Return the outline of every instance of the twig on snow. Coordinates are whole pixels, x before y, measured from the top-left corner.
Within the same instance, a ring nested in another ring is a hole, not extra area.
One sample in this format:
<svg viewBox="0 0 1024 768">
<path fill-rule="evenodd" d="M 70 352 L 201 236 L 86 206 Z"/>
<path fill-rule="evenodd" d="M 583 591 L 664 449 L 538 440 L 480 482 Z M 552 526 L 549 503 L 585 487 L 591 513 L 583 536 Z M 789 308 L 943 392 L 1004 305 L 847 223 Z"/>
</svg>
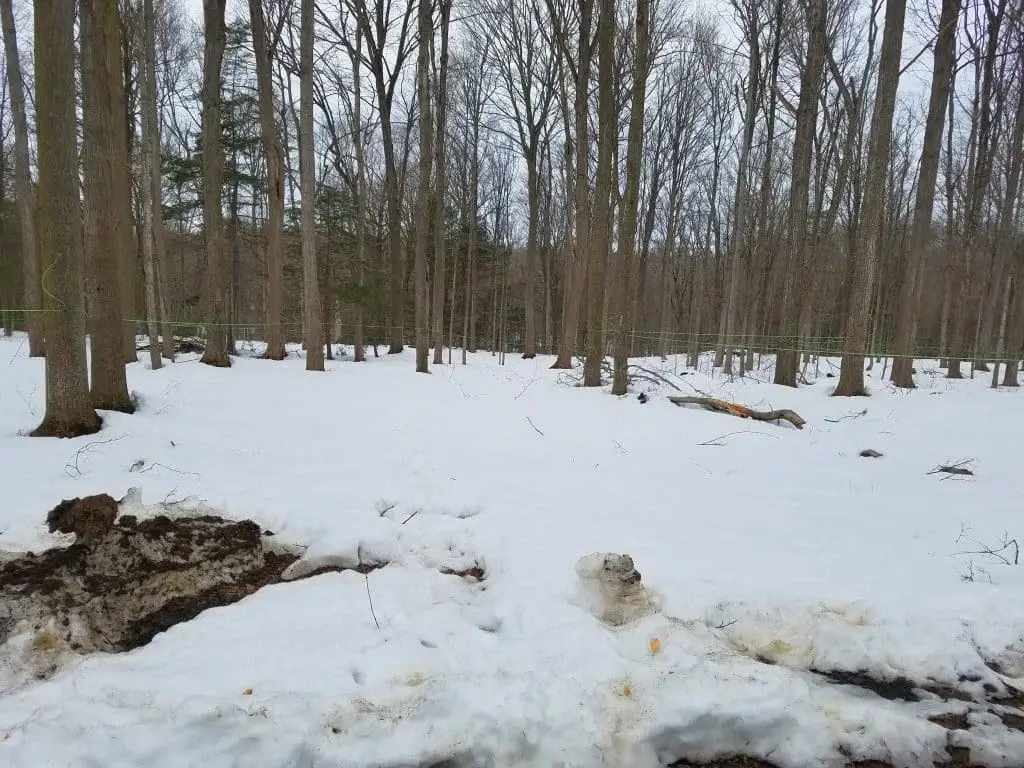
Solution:
<svg viewBox="0 0 1024 768">
<path fill-rule="evenodd" d="M 724 434 L 704 442 L 697 443 L 698 446 L 711 446 L 720 447 L 726 445 L 726 444 L 719 441 L 732 436 L 744 434 L 760 435 L 776 439 L 779 437 L 768 433 L 764 433 L 753 431 L 743 431 L 737 431 Z"/>
<path fill-rule="evenodd" d="M 968 561 L 965 571 L 961 573 L 961 581 L 972 583 L 983 580 L 991 584 L 992 580 L 991 574 L 984 568 L 980 566 L 976 566 L 973 561 Z"/>
<path fill-rule="evenodd" d="M 14 355 L 9 359 L 8 365 L 11 366 L 20 354 L 25 345 L 28 340 L 27 334 L 22 340 L 18 347 L 15 351 Z"/>
<path fill-rule="evenodd" d="M 957 543 L 966 540 L 978 546 L 978 550 L 969 550 L 955 553 L 956 556 L 973 555 L 981 555 L 992 558 L 1007 566 L 1020 564 L 1020 546 L 1018 540 L 1009 538 L 1008 532 L 1004 532 L 997 545 L 989 545 L 970 535 L 972 531 L 967 525 L 962 525 L 960 534 L 957 539 Z"/>
<path fill-rule="evenodd" d="M 404 520 L 403 520 L 401 524 L 404 525 L 407 523 L 422 511 L 421 508 L 417 508 Z"/>
<path fill-rule="evenodd" d="M 366 589 L 371 615 L 378 630 L 382 629 L 376 616 L 372 601 L 372 598 L 369 586 L 368 574 L 364 574 Z"/>
<path fill-rule="evenodd" d="M 157 468 L 165 469 L 165 470 L 179 474 L 191 476 L 198 478 L 202 476 L 198 473 L 187 471 L 179 470 L 164 464 L 158 462 L 154 462 L 147 467 L 139 470 L 139 473 L 145 473 Z"/>
<path fill-rule="evenodd" d="M 122 435 L 101 440 L 90 441 L 82 446 L 66 461 L 64 470 L 67 475 L 72 478 L 78 478 L 82 476 L 82 471 L 80 467 L 80 462 L 82 458 L 90 453 L 99 446 L 119 441 L 127 436 L 123 434 Z"/>
<path fill-rule="evenodd" d="M 545 433 L 540 430 L 532 420 L 529 416 L 524 416 L 534 430 L 541 436 L 545 436 Z"/>
<path fill-rule="evenodd" d="M 835 419 L 824 418 L 824 421 L 831 423 L 838 423 L 847 420 L 855 419 L 867 415 L 867 409 L 863 409 L 862 411 L 854 413 L 849 413 Z"/>
</svg>

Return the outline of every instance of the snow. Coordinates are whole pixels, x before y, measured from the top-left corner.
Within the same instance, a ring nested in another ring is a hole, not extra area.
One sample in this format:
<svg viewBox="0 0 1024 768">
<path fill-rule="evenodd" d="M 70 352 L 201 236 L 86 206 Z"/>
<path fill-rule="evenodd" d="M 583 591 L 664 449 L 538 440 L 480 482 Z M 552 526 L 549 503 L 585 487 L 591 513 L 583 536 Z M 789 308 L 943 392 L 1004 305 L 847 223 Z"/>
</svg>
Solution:
<svg viewBox="0 0 1024 768">
<path fill-rule="evenodd" d="M 484 351 L 426 376 L 414 373 L 411 355 L 328 362 L 326 374 L 306 373 L 297 352 L 281 364 L 240 356 L 229 370 L 208 368 L 189 355 L 155 373 L 142 363 L 128 366 L 128 381 L 143 407 L 135 416 L 107 413 L 101 434 L 70 441 L 28 439 L 44 410 L 43 362 L 27 358 L 23 336 L 0 340 L 0 551 L 36 550 L 69 542 L 45 532 L 44 514 L 60 499 L 107 491 L 137 515 L 206 511 L 254 520 L 285 544 L 307 547 L 289 575 L 301 576 L 324 566 L 386 565 L 365 575 L 349 570 L 276 585 L 172 628 L 135 652 L 75 659 L 50 679 L 0 689 L 0 766 L 248 766 L 416 766 L 461 756 L 467 766 L 650 766 L 738 751 L 793 768 L 872 758 L 915 767 L 946 758 L 946 744 L 970 746 L 973 761 L 1004 767 L 1024 765 L 1024 735 L 979 712 L 970 731 L 947 731 L 925 717 L 967 709 L 962 702 L 884 700 L 859 687 L 834 685 L 815 671 L 843 670 L 972 690 L 1024 684 L 1024 569 L 963 551 L 1024 533 L 1019 504 L 1024 488 L 1017 444 L 1024 421 L 1024 393 L 987 389 L 988 377 L 954 382 L 940 377 L 935 361 L 918 362 L 920 389 L 901 393 L 874 377 L 871 399 L 830 399 L 826 371 L 798 390 L 773 386 L 767 369 L 743 380 L 685 370 L 684 360 L 642 361 L 679 385 L 759 408 L 791 407 L 809 422 L 802 431 L 669 404 L 667 386 L 647 386 L 650 402 L 571 386 L 570 374 L 549 370 L 551 358 L 497 360 Z M 577 562 L 594 553 L 630 554 L 654 604 L 654 611 L 619 628 L 600 622 L 578 599 Z M 963 458 L 974 460 L 975 477 L 949 480 L 928 471 Z M 483 582 L 445 573 L 484 568 Z M 877 460 L 857 456 L 866 447 L 883 452 Z"/>
</svg>

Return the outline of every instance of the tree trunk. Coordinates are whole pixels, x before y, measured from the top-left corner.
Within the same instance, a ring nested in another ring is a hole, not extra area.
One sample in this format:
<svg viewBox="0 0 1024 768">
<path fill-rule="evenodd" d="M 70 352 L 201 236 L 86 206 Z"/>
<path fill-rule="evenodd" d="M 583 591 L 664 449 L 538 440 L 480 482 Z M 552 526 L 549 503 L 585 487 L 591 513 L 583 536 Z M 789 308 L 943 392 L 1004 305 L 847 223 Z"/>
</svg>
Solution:
<svg viewBox="0 0 1024 768">
<path fill-rule="evenodd" d="M 418 0 L 418 17 L 419 45 L 417 65 L 417 88 L 419 111 L 419 174 L 416 205 L 417 205 L 415 255 L 416 372 L 429 373 L 428 354 L 429 340 L 427 279 L 426 258 L 430 188 L 433 153 L 433 126 L 431 116 L 429 49 L 433 34 L 432 6 L 429 0 Z M 437 190 L 438 194 L 442 194 L 444 190 Z"/>
<path fill-rule="evenodd" d="M 574 195 L 575 229 L 574 246 L 571 257 L 570 278 L 568 288 L 568 300 L 563 320 L 563 331 L 556 363 L 551 367 L 570 370 L 580 324 L 585 288 L 588 281 L 587 247 L 590 241 L 591 214 L 589 200 L 589 109 L 590 73 L 592 62 L 591 30 L 594 0 L 579 0 L 580 13 L 577 72 L 574 97 L 575 149 Z"/>
<path fill-rule="evenodd" d="M 155 51 L 155 44 L 150 48 L 150 41 L 155 40 L 154 33 L 155 20 L 152 0 L 144 0 L 143 26 L 144 32 L 142 68 L 140 75 L 140 98 L 142 113 L 140 203 L 142 218 L 143 262 L 145 281 L 146 316 L 150 350 L 151 368 L 156 370 L 162 367 L 161 352 L 158 336 L 158 316 L 156 292 L 155 237 L 153 214 L 153 175 L 160 175 L 159 156 L 159 137 L 157 123 L 155 66 L 151 69 L 151 57 Z"/>
<path fill-rule="evenodd" d="M 6 70 L 14 128 L 15 152 L 15 190 L 17 197 L 23 259 L 24 285 L 24 301 L 29 342 L 29 357 L 40 357 L 44 355 L 42 296 L 39 261 L 40 257 L 36 235 L 36 197 L 31 178 L 30 167 L 29 141 L 21 67 L 11 0 L 0 0 L 0 21 L 3 27 L 5 51 Z"/>
<path fill-rule="evenodd" d="M 363 330 L 365 309 L 365 298 L 362 291 L 365 271 L 367 230 L 367 212 L 366 169 L 361 106 L 361 64 L 363 35 L 360 27 L 356 32 L 355 50 L 351 60 L 353 71 L 353 124 L 352 129 L 356 166 L 356 256 L 357 282 L 360 290 L 356 310 L 357 314 L 354 338 L 354 362 L 365 362 Z"/>
<path fill-rule="evenodd" d="M 606 286 L 606 273 L 610 241 L 612 205 L 611 196 L 613 155 L 618 136 L 618 127 L 615 112 L 615 47 L 616 25 L 614 0 L 599 0 L 598 41 L 598 154 L 590 245 L 590 256 L 586 350 L 583 385 L 589 387 L 600 386 L 604 353 L 603 340 L 604 310 Z M 586 153 L 585 145 L 577 148 L 577 152 Z"/>
<path fill-rule="evenodd" d="M 618 315 L 616 323 L 612 394 L 621 395 L 626 394 L 628 379 L 627 375 L 631 328 L 631 321 L 633 317 L 632 290 L 643 141 L 645 99 L 650 52 L 650 0 L 636 0 L 636 33 L 633 93 L 627 140 L 626 169 L 626 182 L 619 235 Z"/>
<path fill-rule="evenodd" d="M 899 79 L 906 6 L 906 0 L 887 0 L 885 24 L 880 55 L 877 92 L 871 129 L 867 176 L 860 231 L 863 245 L 854 263 L 841 370 L 834 396 L 862 396 L 867 394 L 864 383 L 864 355 L 867 349 L 875 274 L 884 226 L 885 183 L 889 168 L 894 110 Z"/>
<path fill-rule="evenodd" d="M 124 231 L 130 228 L 130 220 L 116 198 L 115 172 L 128 164 L 127 147 L 118 145 L 115 124 L 119 118 L 119 92 L 122 87 L 120 30 L 116 0 L 83 0 L 80 6 L 80 26 L 82 58 L 83 130 L 84 238 L 89 306 L 92 316 L 90 331 L 91 397 L 93 408 L 131 413 L 135 410 L 127 389 L 123 345 L 123 314 L 119 279 L 120 267 L 124 260 L 121 248 L 125 242 Z M 156 345 L 157 369 L 160 351 Z"/>
<path fill-rule="evenodd" d="M 1024 89 L 1018 95 L 1016 112 L 1009 149 L 1009 168 L 1004 196 L 999 213 L 998 231 L 996 237 L 996 264 L 1010 266 L 1011 254 L 1015 245 L 1014 228 L 1014 217 L 1018 202 L 1022 171 L 1024 167 Z M 999 359 L 1004 355 L 1004 330 L 1009 303 L 1010 278 L 1008 273 L 1005 279 L 1004 295 L 1000 304 L 1002 308 L 995 366 L 992 381 L 993 388 L 998 380 Z M 1014 356 L 1018 354 L 1024 335 L 1022 312 L 1015 313 L 1015 327 L 1010 335 L 1008 351 Z M 1010 386 L 1016 385 L 1016 361 L 1007 363 L 1007 380 L 1011 382 Z M 1022 275 L 1022 262 L 1024 258 L 1024 248 L 1018 246 L 1017 275 Z M 1018 294 L 1022 293 L 1018 281 Z M 1011 376 L 1010 367 L 1014 370 Z"/>
<path fill-rule="evenodd" d="M 950 93 L 952 69 L 955 55 L 956 29 L 960 8 L 960 0 L 943 0 L 935 49 L 928 110 L 922 143 L 921 166 L 916 192 L 915 208 L 909 247 L 904 264 L 900 300 L 897 308 L 895 350 L 891 380 L 896 387 L 913 388 L 913 347 L 921 296 L 922 274 L 931 227 L 946 108 Z"/>
<path fill-rule="evenodd" d="M 318 277 L 315 220 L 315 202 L 316 188 L 314 146 L 313 97 L 314 0 L 302 0 L 301 10 L 300 73 L 300 126 L 299 135 L 301 199 L 300 206 L 303 272 L 303 289 L 307 371 L 324 371 L 324 357 L 321 297 Z"/>
<path fill-rule="evenodd" d="M 732 334 L 736 321 L 737 303 L 742 266 L 742 258 L 746 232 L 748 187 L 748 167 L 755 126 L 760 77 L 760 52 L 758 43 L 760 31 L 756 27 L 747 33 L 750 47 L 747 90 L 744 107 L 744 125 L 737 170 L 737 178 L 734 209 L 734 223 L 727 289 L 719 338 L 716 353 L 723 358 L 723 373 L 731 376 L 733 362 L 730 347 L 733 343 Z"/>
<path fill-rule="evenodd" d="M 434 250 L 433 307 L 432 313 L 434 350 L 433 363 L 438 365 L 443 363 L 444 330 L 444 304 L 446 267 L 445 216 L 445 161 L 447 96 L 448 41 L 451 0 L 440 0 L 441 45 L 436 74 L 436 150 L 435 173 Z"/>
<path fill-rule="evenodd" d="M 774 383 L 789 386 L 796 386 L 799 358 L 798 350 L 799 296 L 795 284 L 799 279 L 809 244 L 808 219 L 808 203 L 813 144 L 827 41 L 826 28 L 826 0 L 809 0 L 807 8 L 807 22 L 809 33 L 807 56 L 801 79 L 799 103 L 797 107 L 790 190 L 790 204 L 788 232 L 788 253 L 785 259 L 780 259 L 780 279 L 783 285 L 782 317 L 774 378 Z"/>
<path fill-rule="evenodd" d="M 226 42 L 225 13 L 226 0 L 204 0 L 204 50 L 202 106 L 203 220 L 205 249 L 207 260 L 208 320 L 207 345 L 200 362 L 217 367 L 230 367 L 231 363 L 227 345 L 227 308 L 231 264 L 225 253 L 221 203 L 224 160 L 221 139 L 221 74 Z"/>
<path fill-rule="evenodd" d="M 249 7 L 256 66 L 260 126 L 263 150 L 267 169 L 268 217 L 266 232 L 267 294 L 267 346 L 264 358 L 281 361 L 285 356 L 284 336 L 282 323 L 284 299 L 282 239 L 284 207 L 283 153 L 275 115 L 271 61 L 262 0 L 249 0 Z"/>
<path fill-rule="evenodd" d="M 90 403 L 86 359 L 81 215 L 78 193 L 78 157 L 77 153 L 74 14 L 70 13 L 65 0 L 37 0 L 34 4 L 34 36 L 40 221 L 47 223 L 39 232 L 40 253 L 44 255 L 46 327 L 45 336 L 47 349 L 45 363 L 46 409 L 42 422 L 31 434 L 42 437 L 74 437 L 97 432 L 101 426 L 101 420 Z"/>
<path fill-rule="evenodd" d="M 469 196 L 466 278 L 463 327 L 463 341 L 462 364 L 467 364 L 467 352 L 475 352 L 475 286 L 477 217 L 478 157 L 478 143 L 475 127 L 473 137 L 473 145 L 470 149 Z"/>
</svg>

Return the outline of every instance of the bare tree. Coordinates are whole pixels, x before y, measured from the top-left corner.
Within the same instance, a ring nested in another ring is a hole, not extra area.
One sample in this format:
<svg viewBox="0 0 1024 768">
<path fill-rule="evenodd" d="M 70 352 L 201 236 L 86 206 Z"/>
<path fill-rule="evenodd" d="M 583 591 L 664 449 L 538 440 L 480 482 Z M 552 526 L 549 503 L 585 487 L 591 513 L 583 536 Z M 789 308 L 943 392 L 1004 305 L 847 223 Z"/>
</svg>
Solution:
<svg viewBox="0 0 1024 768">
<path fill-rule="evenodd" d="M 542 135 L 548 122 L 555 91 L 556 66 L 555 51 L 551 46 L 537 44 L 541 26 L 545 24 L 540 3 L 536 0 L 521 3 L 517 0 L 493 0 L 486 13 L 488 35 L 495 41 L 496 51 L 494 58 L 505 93 L 503 116 L 515 125 L 513 137 L 523 155 L 527 173 L 528 233 L 526 246 L 525 329 L 523 358 L 535 358 L 537 346 L 536 317 L 536 278 L 538 254 L 538 229 L 540 221 L 540 155 Z"/>
<path fill-rule="evenodd" d="M 124 260 L 122 249 L 126 241 L 124 233 L 131 225 L 125 209 L 117 203 L 114 177 L 116 169 L 128 165 L 127 147 L 119 144 L 114 124 L 121 116 L 117 106 L 123 103 L 121 75 L 121 53 L 120 30 L 116 0 L 83 0 L 80 6 L 80 28 L 82 47 L 84 222 L 84 241 L 87 263 L 89 304 L 93 319 L 91 325 L 91 395 L 94 408 L 132 413 L 134 408 L 127 389 L 123 347 L 122 321 L 123 317 L 119 271 Z M 159 368 L 159 350 L 157 346 L 156 353 Z"/>
<path fill-rule="evenodd" d="M 38 248 L 35 229 L 36 199 L 30 171 L 29 141 L 21 67 L 11 0 L 0 0 L 0 22 L 3 26 L 6 70 L 15 135 L 15 185 L 22 242 L 26 319 L 29 336 L 29 356 L 34 357 L 44 356 L 42 303 Z"/>
<path fill-rule="evenodd" d="M 924 274 L 923 269 L 926 251 L 931 232 L 934 203 L 946 109 L 949 98 L 953 66 L 955 58 L 957 20 L 960 12 L 960 0 L 943 0 L 934 52 L 928 109 L 922 142 L 921 161 L 909 249 L 905 258 L 896 321 L 895 355 L 890 379 L 898 387 L 913 388 L 913 344 L 918 318 Z"/>
<path fill-rule="evenodd" d="M 324 364 L 322 314 L 317 262 L 315 209 L 316 203 L 316 180 L 315 171 L 313 109 L 314 0 L 302 0 L 301 11 L 300 98 L 300 130 L 299 134 L 303 281 L 304 326 L 306 346 L 306 371 L 324 371 Z"/>
<path fill-rule="evenodd" d="M 627 374 L 631 324 L 633 313 L 631 304 L 639 197 L 644 125 L 644 113 L 648 76 L 650 69 L 650 0 L 636 0 L 636 29 L 633 92 L 627 140 L 626 169 L 626 186 L 623 198 L 618 241 L 618 291 L 613 380 L 612 394 L 625 394 L 627 389 Z"/>
<path fill-rule="evenodd" d="M 367 193 L 367 177 L 362 110 L 362 29 L 357 27 L 355 34 L 355 45 L 350 51 L 353 87 L 351 116 L 353 145 L 356 163 L 356 256 L 359 287 L 362 289 L 367 249 L 367 218 L 368 214 Z M 354 360 L 359 363 L 365 360 L 363 332 L 364 314 L 364 296 L 360 295 L 357 305 L 357 319 L 354 338 Z"/>
<path fill-rule="evenodd" d="M 153 185 L 153 175 L 160 175 L 159 148 L 159 132 L 157 121 L 155 67 L 151 67 L 153 52 L 155 48 L 153 28 L 155 24 L 153 0 L 144 0 L 143 23 L 142 70 L 140 78 L 140 98 L 142 105 L 142 147 L 140 193 L 140 206 L 142 213 L 142 224 L 143 263 L 145 279 L 145 296 L 151 366 L 154 371 L 162 366 L 161 348 L 158 341 L 155 244 Z"/>
<path fill-rule="evenodd" d="M 387 225 L 390 271 L 391 308 L 390 313 L 390 354 L 400 353 L 403 348 L 404 313 L 402 255 L 402 215 L 399 159 L 396 155 L 394 132 L 392 121 L 394 99 L 403 69 L 414 45 L 414 37 L 410 31 L 412 14 L 418 6 L 417 0 L 406 0 L 397 17 L 392 14 L 392 3 L 374 2 L 372 9 L 366 0 L 346 0 L 358 26 L 361 30 L 366 45 L 364 61 L 374 80 L 381 127 L 382 146 L 385 164 L 384 183 L 387 202 Z M 393 34 L 397 25 L 397 36 Z"/>
<path fill-rule="evenodd" d="M 574 147 L 566 147 L 576 162 L 573 177 L 574 190 L 573 211 L 575 226 L 573 246 L 569 249 L 567 290 L 562 335 L 554 368 L 571 369 L 583 303 L 584 291 L 588 276 L 587 248 L 591 238 L 591 219 L 589 169 L 589 113 L 590 75 L 594 49 L 592 33 L 594 0 L 578 0 L 577 45 L 573 52 L 569 40 L 570 33 L 565 14 L 560 13 L 553 0 L 546 0 L 553 29 L 552 36 L 562 54 L 562 60 L 574 79 Z"/>
<path fill-rule="evenodd" d="M 618 135 L 618 127 L 615 112 L 615 41 L 616 33 L 615 0 L 599 0 L 598 40 L 598 151 L 593 210 L 589 241 L 590 255 L 587 298 L 588 302 L 586 355 L 584 369 L 584 386 L 600 386 L 604 352 L 603 337 L 606 272 L 611 235 L 611 224 L 613 205 L 611 194 L 613 157 Z M 585 152 L 585 147 L 578 147 L 577 152 Z"/>
<path fill-rule="evenodd" d="M 445 246 L 446 224 L 445 218 L 446 164 L 446 141 L 448 55 L 451 0 L 440 0 L 440 48 L 435 78 L 436 104 L 436 144 L 434 209 L 434 266 L 432 310 L 434 351 L 433 364 L 443 364 L 443 317 L 445 285 Z"/>
<path fill-rule="evenodd" d="M 203 217 L 203 224 L 207 266 L 208 305 L 210 321 L 206 348 L 200 362 L 214 366 L 227 368 L 231 365 L 228 346 L 227 305 L 230 286 L 230 261 L 224 253 L 224 239 L 221 206 L 224 158 L 221 137 L 221 73 L 226 43 L 225 9 L 227 0 L 204 0 L 204 43 L 202 109 Z"/>
<path fill-rule="evenodd" d="M 799 100 L 796 110 L 795 134 L 792 153 L 787 257 L 780 261 L 779 277 L 783 287 L 781 335 L 777 351 L 774 383 L 795 387 L 799 358 L 797 344 L 797 335 L 799 315 L 799 295 L 794 284 L 803 268 L 809 244 L 808 213 L 813 143 L 825 58 L 826 40 L 827 0 L 808 0 L 806 7 L 806 21 L 808 33 L 807 53 L 800 82 Z"/>
<path fill-rule="evenodd" d="M 40 230 L 40 253 L 45 254 L 43 290 L 46 312 L 46 410 L 42 422 L 31 434 L 42 437 L 73 437 L 93 433 L 100 429 L 101 421 L 90 403 L 85 348 L 85 327 L 82 265 L 81 224 L 78 189 L 78 160 L 77 156 L 74 15 L 69 13 L 65 0 L 36 0 L 34 10 L 35 68 L 40 216 L 48 224 Z"/>
<path fill-rule="evenodd" d="M 864 384 L 864 357 L 867 350 L 871 303 L 878 253 L 882 241 L 885 186 L 890 163 L 893 117 L 899 80 L 906 5 L 906 0 L 887 0 L 878 77 L 878 86 L 871 128 L 866 187 L 861 220 L 862 248 L 854 262 L 841 370 L 839 382 L 834 392 L 835 396 L 861 396 L 867 394 Z"/>
<path fill-rule="evenodd" d="M 732 374 L 733 356 L 728 346 L 732 343 L 732 335 L 736 322 L 736 307 L 739 293 L 748 217 L 748 170 L 757 114 L 757 104 L 760 96 L 762 56 L 760 46 L 761 25 L 759 0 L 733 0 L 734 11 L 740 20 L 748 50 L 748 66 L 745 96 L 743 103 L 743 127 L 738 162 L 733 219 L 733 228 L 726 298 L 723 304 L 717 352 L 723 361 L 723 373 Z"/>
<path fill-rule="evenodd" d="M 417 91 L 419 111 L 419 175 L 416 199 L 415 282 L 416 372 L 429 373 L 428 354 L 429 341 L 426 250 L 429 219 L 428 215 L 433 154 L 433 133 L 429 57 L 430 43 L 434 34 L 431 1 L 427 0 L 418 0 L 418 26 L 419 44 L 417 64 Z"/>
<path fill-rule="evenodd" d="M 268 198 L 268 217 L 265 236 L 267 271 L 266 283 L 267 303 L 267 348 L 264 356 L 268 359 L 281 360 L 285 355 L 283 328 L 284 283 L 282 249 L 282 236 L 284 217 L 283 151 L 275 115 L 271 55 L 262 0 L 248 0 L 256 67 L 261 136 L 266 167 Z"/>
</svg>

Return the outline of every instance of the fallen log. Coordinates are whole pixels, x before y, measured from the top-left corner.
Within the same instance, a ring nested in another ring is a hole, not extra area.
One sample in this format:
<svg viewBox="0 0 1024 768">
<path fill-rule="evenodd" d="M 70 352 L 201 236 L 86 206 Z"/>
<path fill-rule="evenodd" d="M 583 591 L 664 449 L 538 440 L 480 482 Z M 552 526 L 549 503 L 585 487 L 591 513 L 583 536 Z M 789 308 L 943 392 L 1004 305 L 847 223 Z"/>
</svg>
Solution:
<svg viewBox="0 0 1024 768">
<path fill-rule="evenodd" d="M 668 396 L 669 401 L 678 406 L 693 405 L 698 405 L 708 410 L 730 414 L 742 418 L 749 418 L 760 421 L 770 422 L 787 421 L 797 429 L 802 429 L 806 422 L 800 415 L 790 409 L 784 409 L 769 411 L 757 411 L 745 406 L 714 398 L 687 396 Z"/>
</svg>

